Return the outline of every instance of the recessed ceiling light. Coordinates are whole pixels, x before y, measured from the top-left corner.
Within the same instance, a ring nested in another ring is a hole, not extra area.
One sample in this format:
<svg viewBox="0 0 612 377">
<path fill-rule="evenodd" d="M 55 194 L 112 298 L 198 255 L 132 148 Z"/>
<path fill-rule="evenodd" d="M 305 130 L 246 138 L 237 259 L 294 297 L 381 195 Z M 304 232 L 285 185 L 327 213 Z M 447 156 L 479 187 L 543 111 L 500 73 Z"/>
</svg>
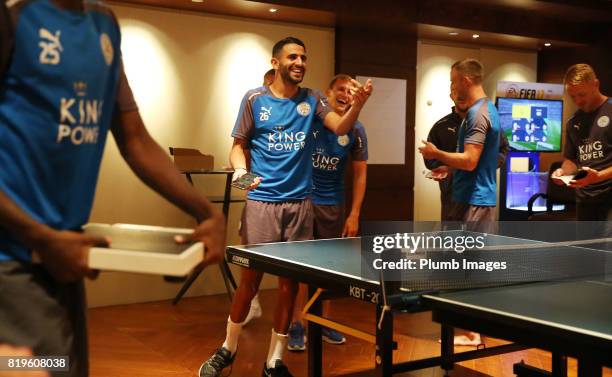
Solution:
<svg viewBox="0 0 612 377">
<path fill-rule="evenodd" d="M 276 8 L 270 8 L 269 11 L 271 13 L 275 13 L 279 10 Z"/>
<path fill-rule="evenodd" d="M 458 32 L 449 32 L 448 34 L 452 36 L 455 36 L 459 34 Z"/>
<path fill-rule="evenodd" d="M 480 37 L 480 35 L 478 34 L 473 34 L 472 37 L 474 39 L 476 39 Z"/>
<path fill-rule="evenodd" d="M 202 0 L 192 0 L 192 2 L 198 3 L 202 3 L 204 1 Z"/>
<path fill-rule="evenodd" d="M 545 45 L 543 46 L 550 47 L 551 45 L 551 43 L 547 42 L 543 44 Z"/>
</svg>

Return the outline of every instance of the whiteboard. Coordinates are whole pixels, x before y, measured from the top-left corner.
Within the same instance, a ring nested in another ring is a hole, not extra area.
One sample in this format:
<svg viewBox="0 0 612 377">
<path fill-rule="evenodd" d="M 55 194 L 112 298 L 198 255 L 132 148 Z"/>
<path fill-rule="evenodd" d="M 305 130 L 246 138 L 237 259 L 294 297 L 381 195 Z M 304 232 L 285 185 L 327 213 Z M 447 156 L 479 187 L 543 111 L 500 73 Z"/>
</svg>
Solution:
<svg viewBox="0 0 612 377">
<path fill-rule="evenodd" d="M 406 91 L 407 85 L 406 80 L 385 78 L 357 76 L 357 80 L 363 84 L 368 78 L 372 80 L 374 88 L 373 93 L 360 113 L 359 119 L 365 127 L 368 141 L 368 164 L 405 164 L 406 103 Z"/>
</svg>

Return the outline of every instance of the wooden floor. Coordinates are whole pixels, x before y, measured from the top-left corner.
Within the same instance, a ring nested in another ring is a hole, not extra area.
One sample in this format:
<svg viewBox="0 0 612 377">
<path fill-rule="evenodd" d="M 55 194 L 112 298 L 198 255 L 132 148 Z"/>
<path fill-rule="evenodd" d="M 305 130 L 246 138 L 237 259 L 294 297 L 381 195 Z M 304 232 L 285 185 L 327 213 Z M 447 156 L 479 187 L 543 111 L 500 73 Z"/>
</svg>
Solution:
<svg viewBox="0 0 612 377">
<path fill-rule="evenodd" d="M 91 377 L 179 377 L 196 376 L 200 365 L 224 341 L 229 302 L 225 295 L 183 299 L 176 307 L 168 301 L 91 309 L 89 315 Z M 272 322 L 271 317 L 277 293 L 273 290 L 259 293 L 265 316 L 252 322 L 243 329 L 236 361 L 231 376 L 242 377 L 259 377 L 267 353 Z M 396 316 L 395 326 L 398 351 L 394 353 L 394 362 L 439 355 L 439 326 L 430 321 L 430 312 Z M 538 350 L 529 350 L 505 355 L 464 362 L 455 367 L 451 375 L 457 377 L 512 376 L 512 365 L 522 360 L 533 366 L 549 369 L 551 362 L 549 353 Z M 324 345 L 324 376 L 333 376 L 370 369 L 374 362 L 374 346 L 354 338 L 348 338 L 346 345 Z M 370 332 L 374 327 L 374 306 L 350 299 L 343 299 L 335 302 L 332 308 L 332 318 Z M 287 353 L 285 360 L 295 377 L 307 377 L 307 353 Z M 437 377 L 445 375 L 440 368 L 431 368 L 402 375 L 408 377 Z M 569 360 L 570 376 L 576 376 L 576 361 Z M 489 346 L 503 343 L 498 340 L 488 338 L 484 340 Z M 603 376 L 612 377 L 612 370 L 606 369 Z M 458 353 L 463 348 L 457 347 Z"/>
</svg>

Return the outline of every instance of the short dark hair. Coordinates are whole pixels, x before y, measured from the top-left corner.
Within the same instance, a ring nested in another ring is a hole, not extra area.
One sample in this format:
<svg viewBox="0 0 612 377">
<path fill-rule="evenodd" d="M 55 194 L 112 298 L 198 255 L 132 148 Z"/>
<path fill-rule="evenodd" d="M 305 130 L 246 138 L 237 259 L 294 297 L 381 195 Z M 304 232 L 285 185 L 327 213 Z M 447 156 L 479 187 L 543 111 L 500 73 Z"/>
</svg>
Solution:
<svg viewBox="0 0 612 377">
<path fill-rule="evenodd" d="M 332 89 L 335 83 L 339 81 L 349 81 L 353 78 L 350 75 L 342 73 L 335 75 L 332 79 L 329 84 L 328 89 Z"/>
<path fill-rule="evenodd" d="M 477 59 L 469 58 L 454 63 L 451 68 L 456 70 L 460 75 L 468 77 L 476 84 L 481 84 L 483 80 L 484 74 L 484 69 L 482 64 Z"/>
<path fill-rule="evenodd" d="M 290 44 L 296 44 L 302 47 L 306 50 L 305 44 L 299 39 L 298 38 L 289 36 L 275 43 L 272 50 L 272 56 L 275 57 L 280 53 L 285 45 Z"/>
</svg>

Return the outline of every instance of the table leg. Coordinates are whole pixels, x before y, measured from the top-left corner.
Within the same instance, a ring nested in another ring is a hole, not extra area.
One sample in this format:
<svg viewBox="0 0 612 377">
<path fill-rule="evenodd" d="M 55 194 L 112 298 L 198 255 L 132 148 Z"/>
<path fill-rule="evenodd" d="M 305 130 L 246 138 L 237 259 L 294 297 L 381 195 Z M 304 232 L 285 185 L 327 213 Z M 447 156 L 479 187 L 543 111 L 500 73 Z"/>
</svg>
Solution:
<svg viewBox="0 0 612 377">
<path fill-rule="evenodd" d="M 446 325 L 441 325 L 441 355 L 442 359 L 441 368 L 445 370 L 445 375 L 448 375 L 448 371 L 452 370 L 454 365 L 451 359 L 454 353 L 454 328 L 450 326 Z"/>
<path fill-rule="evenodd" d="M 375 376 L 378 377 L 391 377 L 393 373 L 393 311 L 386 311 L 379 329 L 377 322 L 376 333 Z M 378 322 L 382 314 L 383 308 L 381 305 L 376 305 L 376 317 Z"/>
<path fill-rule="evenodd" d="M 308 377 L 322 377 L 322 351 L 323 353 L 322 345 L 321 326 L 311 321 L 308 321 Z M 320 316 L 322 312 L 321 300 L 317 299 L 310 308 L 309 313 Z M 309 284 L 308 289 L 309 297 L 312 297 L 316 292 L 317 288 Z"/>
<path fill-rule="evenodd" d="M 566 377 L 567 375 L 567 357 L 564 355 L 557 352 L 552 352 L 552 374 L 553 376 L 557 376 Z"/>
<path fill-rule="evenodd" d="M 602 377 L 602 365 L 592 360 L 586 358 L 582 358 L 578 360 L 578 377 Z"/>
</svg>

